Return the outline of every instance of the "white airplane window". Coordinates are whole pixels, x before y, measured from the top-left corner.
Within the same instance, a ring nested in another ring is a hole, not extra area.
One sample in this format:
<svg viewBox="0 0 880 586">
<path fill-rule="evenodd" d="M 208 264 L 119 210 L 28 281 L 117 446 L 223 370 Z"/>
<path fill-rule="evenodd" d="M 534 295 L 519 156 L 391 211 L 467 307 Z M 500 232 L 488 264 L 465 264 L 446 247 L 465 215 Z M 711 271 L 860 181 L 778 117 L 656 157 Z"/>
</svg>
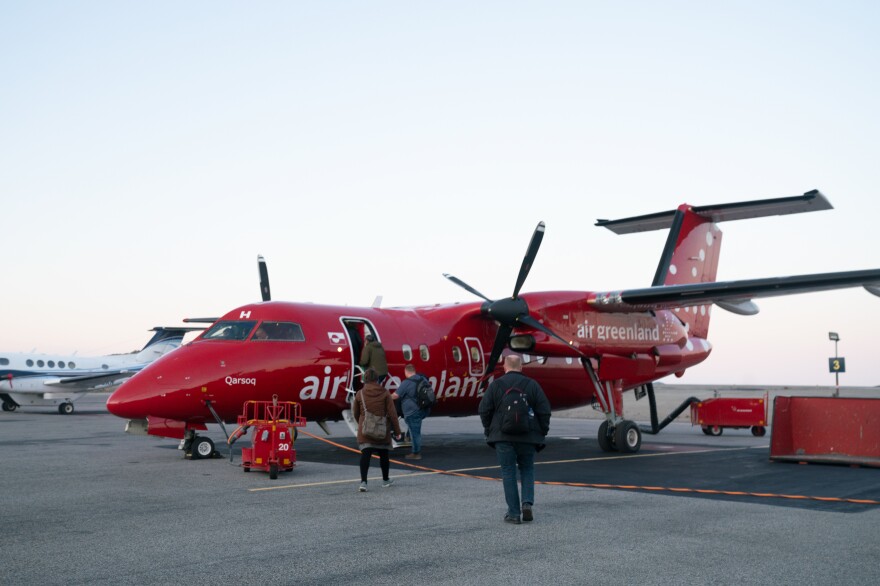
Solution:
<svg viewBox="0 0 880 586">
<path fill-rule="evenodd" d="M 65 362 L 63 361 L 59 361 L 58 364 L 59 368 L 65 368 Z"/>
<path fill-rule="evenodd" d="M 34 361 L 31 359 L 27 359 L 26 364 L 29 367 L 33 367 L 34 365 Z"/>
<path fill-rule="evenodd" d="M 420 356 L 421 360 L 426 361 L 430 360 L 429 359 L 429 350 L 427 345 L 423 344 L 419 346 Z"/>
<path fill-rule="evenodd" d="M 48 360 L 48 365 L 50 368 L 54 368 L 55 366 L 55 362 L 51 360 L 49 362 Z"/>
<path fill-rule="evenodd" d="M 37 366 L 40 367 L 44 367 L 45 365 L 44 361 L 42 360 L 38 360 L 37 362 Z"/>
<path fill-rule="evenodd" d="M 525 364 L 529 364 L 531 360 L 531 358 L 529 355 L 525 354 L 522 355 L 523 363 Z"/>
<path fill-rule="evenodd" d="M 306 341 L 300 324 L 291 322 L 279 322 L 265 321 L 260 324 L 251 340 L 256 341 Z"/>
<path fill-rule="evenodd" d="M 408 362 L 412 360 L 413 355 L 411 346 L 407 344 L 402 345 L 402 349 L 404 360 Z"/>
<path fill-rule="evenodd" d="M 209 340 L 234 340 L 241 341 L 247 338 L 256 325 L 256 321 L 218 321 L 203 335 L 202 339 Z"/>
<path fill-rule="evenodd" d="M 457 362 L 461 362 L 462 360 L 462 354 L 460 348 L 456 346 L 455 345 L 452 349 L 452 356 L 454 361 Z"/>
<path fill-rule="evenodd" d="M 9 364 L 9 360 L 6 358 L 0 358 L 0 365 L 7 365 Z"/>
<path fill-rule="evenodd" d="M 470 353 L 471 359 L 474 364 L 479 364 L 483 361 L 479 351 L 475 346 L 470 346 Z"/>
</svg>

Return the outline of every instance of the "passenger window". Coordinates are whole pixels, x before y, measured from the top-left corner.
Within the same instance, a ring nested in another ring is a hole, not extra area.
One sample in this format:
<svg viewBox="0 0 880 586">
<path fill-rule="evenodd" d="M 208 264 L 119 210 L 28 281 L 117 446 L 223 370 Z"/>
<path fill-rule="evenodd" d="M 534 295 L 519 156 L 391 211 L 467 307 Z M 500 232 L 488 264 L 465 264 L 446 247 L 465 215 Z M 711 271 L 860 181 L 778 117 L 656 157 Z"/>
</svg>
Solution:
<svg viewBox="0 0 880 586">
<path fill-rule="evenodd" d="M 59 368 L 65 368 L 65 362 L 63 361 L 59 361 L 58 364 Z"/>
<path fill-rule="evenodd" d="M 478 364 L 482 362 L 481 356 L 479 350 L 475 347 L 471 345 L 470 350 L 471 361 L 475 364 Z"/>
<path fill-rule="evenodd" d="M 7 365 L 9 364 L 9 360 L 6 358 L 0 358 L 0 365 Z"/>
<path fill-rule="evenodd" d="M 68 366 L 71 369 L 75 369 L 76 367 L 75 363 L 74 362 L 70 362 L 69 361 Z"/>
<path fill-rule="evenodd" d="M 531 360 L 531 358 L 529 355 L 525 354 L 522 355 L 523 363 L 525 364 L 529 364 Z"/>
<path fill-rule="evenodd" d="M 423 344 L 419 346 L 421 360 L 426 361 L 430 360 L 429 359 L 429 350 L 427 345 Z"/>
<path fill-rule="evenodd" d="M 412 360 L 413 355 L 411 346 L 407 345 L 409 344 L 404 344 L 402 347 L 403 356 L 404 360 L 408 362 Z"/>
<path fill-rule="evenodd" d="M 29 367 L 33 367 L 34 365 L 34 361 L 31 359 L 27 359 L 26 364 Z"/>
<path fill-rule="evenodd" d="M 37 366 L 40 367 L 44 367 L 45 365 L 44 361 L 42 360 L 38 360 L 37 362 Z"/>
<path fill-rule="evenodd" d="M 452 349 L 452 356 L 454 361 L 457 362 L 461 362 L 462 358 L 462 356 L 460 348 L 456 346 L 455 345 Z"/>
<path fill-rule="evenodd" d="M 54 368 L 55 366 L 55 362 L 51 360 L 49 362 L 48 360 L 48 365 L 50 368 Z"/>
<path fill-rule="evenodd" d="M 108 370 L 109 368 L 110 367 L 106 364 L 102 364 L 101 368 L 105 370 Z"/>
</svg>

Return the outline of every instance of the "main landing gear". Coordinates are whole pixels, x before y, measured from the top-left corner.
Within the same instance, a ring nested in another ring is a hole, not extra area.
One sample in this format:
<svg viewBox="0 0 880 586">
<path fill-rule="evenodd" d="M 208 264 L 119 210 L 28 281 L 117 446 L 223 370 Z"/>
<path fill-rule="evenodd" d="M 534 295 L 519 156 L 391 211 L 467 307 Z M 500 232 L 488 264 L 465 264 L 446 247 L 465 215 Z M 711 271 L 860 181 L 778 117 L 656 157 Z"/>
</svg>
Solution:
<svg viewBox="0 0 880 586">
<path fill-rule="evenodd" d="M 668 415 L 662 422 L 658 421 L 653 385 L 647 382 L 642 389 L 637 389 L 642 395 L 637 394 L 637 398 L 646 394 L 649 400 L 651 423 L 650 427 L 640 426 L 634 422 L 623 418 L 622 413 L 622 389 L 609 381 L 601 382 L 589 358 L 582 358 L 581 361 L 593 386 L 597 407 L 606 415 L 606 420 L 600 426 L 598 434 L 598 444 L 603 451 L 617 451 L 625 453 L 636 453 L 640 450 L 643 433 L 656 435 L 694 402 L 699 402 L 698 398 L 690 397 Z M 703 433 L 708 433 L 705 428 Z"/>
<path fill-rule="evenodd" d="M 3 399 L 2 406 L 2 410 L 6 412 L 12 412 L 16 410 L 18 406 L 15 402 L 4 400 Z"/>
<path fill-rule="evenodd" d="M 600 426 L 598 433 L 598 442 L 601 449 L 606 452 L 617 451 L 624 453 L 635 453 L 640 450 L 642 438 L 642 432 L 637 424 L 633 421 L 624 419 L 622 415 L 622 391 L 618 388 L 613 387 L 611 381 L 606 381 L 604 385 L 600 381 L 590 360 L 582 357 L 581 361 L 587 373 L 592 384 L 597 403 L 607 418 Z"/>
<path fill-rule="evenodd" d="M 60 414 L 68 415 L 74 413 L 74 406 L 71 402 L 67 401 L 67 402 L 62 403 L 58 406 L 58 410 Z"/>
</svg>

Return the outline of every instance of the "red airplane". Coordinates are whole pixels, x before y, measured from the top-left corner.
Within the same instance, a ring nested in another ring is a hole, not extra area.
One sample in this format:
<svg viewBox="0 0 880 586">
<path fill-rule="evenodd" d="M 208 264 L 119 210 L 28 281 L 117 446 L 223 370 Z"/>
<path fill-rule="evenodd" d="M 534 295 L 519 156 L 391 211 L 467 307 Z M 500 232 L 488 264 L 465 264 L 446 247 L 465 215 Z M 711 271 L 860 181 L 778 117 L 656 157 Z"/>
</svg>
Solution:
<svg viewBox="0 0 880 586">
<path fill-rule="evenodd" d="M 258 258 L 263 302 L 236 308 L 219 319 L 205 318 L 214 324 L 192 342 L 157 360 L 124 383 L 106 402 L 109 412 L 130 420 L 127 430 L 180 439 L 191 458 L 210 457 L 215 449 L 210 439 L 195 433 L 212 423 L 235 422 L 245 400 L 299 401 L 305 418 L 318 422 L 350 418 L 350 400 L 359 383 L 358 359 L 365 335 L 371 334 L 384 345 L 390 374 L 385 387 L 396 390 L 406 364 L 411 363 L 432 380 L 438 399 L 432 416 L 475 415 L 485 382 L 496 374 L 502 354 L 510 351 L 525 354 L 524 373 L 540 382 L 554 410 L 592 404 L 607 416 L 598 433 L 599 446 L 606 451 L 637 452 L 644 433 L 657 433 L 689 405 L 688 401 L 659 423 L 652 382 L 705 361 L 712 349 L 707 337 L 712 304 L 741 315 L 757 314 L 754 298 L 860 286 L 880 297 L 880 269 L 722 282 L 715 282 L 722 235 L 717 222 L 831 209 L 823 194 L 813 190 L 800 196 L 707 206 L 681 205 L 675 210 L 595 224 L 620 234 L 669 228 L 669 234 L 651 287 L 607 292 L 556 291 L 520 294 L 544 236 L 544 224 L 540 222 L 532 236 L 511 296 L 494 301 L 452 275 L 445 277 L 480 298 L 481 302 L 401 308 L 358 308 L 271 301 L 266 263 Z M 631 389 L 650 398 L 651 426 L 641 426 L 623 417 L 623 392 Z"/>
</svg>

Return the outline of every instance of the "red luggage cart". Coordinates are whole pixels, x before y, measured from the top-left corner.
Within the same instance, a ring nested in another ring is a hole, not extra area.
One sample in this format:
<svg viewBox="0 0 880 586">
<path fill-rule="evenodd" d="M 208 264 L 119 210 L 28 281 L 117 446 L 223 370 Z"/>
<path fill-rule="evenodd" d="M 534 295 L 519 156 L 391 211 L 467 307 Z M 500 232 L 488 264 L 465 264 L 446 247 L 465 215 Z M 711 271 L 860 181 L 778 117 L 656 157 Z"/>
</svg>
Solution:
<svg viewBox="0 0 880 586">
<path fill-rule="evenodd" d="M 762 398 L 748 398 L 718 397 L 709 399 L 691 404 L 691 419 L 692 425 L 700 425 L 705 435 L 720 436 L 725 428 L 731 428 L 735 429 L 750 428 L 753 436 L 762 437 L 766 434 L 767 416 L 767 394 Z"/>
<path fill-rule="evenodd" d="M 243 412 L 238 418 L 238 427 L 230 437 L 230 444 L 246 433 L 252 426 L 254 430 L 251 448 L 242 448 L 242 467 L 245 472 L 255 469 L 268 472 L 271 479 L 276 480 L 279 472 L 292 470 L 296 463 L 296 455 L 294 444 L 297 433 L 295 427 L 305 427 L 307 421 L 300 415 L 300 405 L 295 402 L 278 402 L 276 397 L 273 401 L 244 401 Z"/>
</svg>

